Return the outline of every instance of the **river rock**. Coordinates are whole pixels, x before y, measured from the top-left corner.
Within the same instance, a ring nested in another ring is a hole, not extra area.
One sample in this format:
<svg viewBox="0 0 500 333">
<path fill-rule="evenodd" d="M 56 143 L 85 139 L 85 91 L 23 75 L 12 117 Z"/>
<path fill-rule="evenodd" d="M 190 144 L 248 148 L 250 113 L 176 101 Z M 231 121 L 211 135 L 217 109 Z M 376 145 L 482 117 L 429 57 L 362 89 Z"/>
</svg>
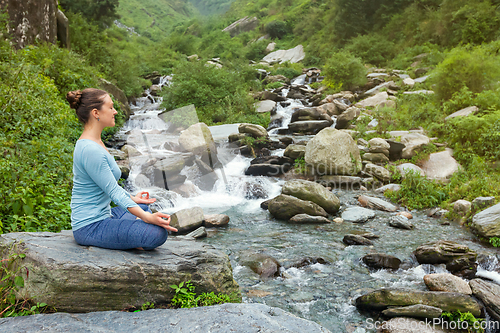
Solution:
<svg viewBox="0 0 500 333">
<path fill-rule="evenodd" d="M 376 189 L 375 192 L 378 193 L 383 193 L 388 190 L 396 192 L 400 190 L 401 189 L 401 185 L 399 184 L 390 184 L 386 185 Z"/>
<path fill-rule="evenodd" d="M 295 63 L 302 61 L 305 57 L 305 53 L 302 45 L 299 45 L 294 48 L 287 50 L 280 50 L 272 52 L 265 56 L 261 61 L 271 64 L 278 63 L 282 63 L 286 62 Z"/>
<path fill-rule="evenodd" d="M 374 253 L 372 254 L 368 254 L 363 257 L 362 260 L 367 266 L 377 269 L 399 269 L 400 263 L 401 265 L 401 260 L 396 257 L 389 255 L 381 253 Z"/>
<path fill-rule="evenodd" d="M 228 136 L 228 141 L 231 142 L 235 142 L 240 141 L 247 137 L 251 137 L 251 135 L 247 133 L 233 133 Z"/>
<path fill-rule="evenodd" d="M 374 197 L 366 196 L 362 195 L 358 197 L 358 202 L 364 207 L 391 212 L 397 211 L 397 207 L 392 204 L 385 201 L 381 199 Z"/>
<path fill-rule="evenodd" d="M 322 176 L 316 181 L 326 187 L 331 187 L 334 189 L 347 189 L 354 190 L 359 189 L 362 185 L 362 178 L 353 176 L 345 176 L 329 175 L 325 175 L 327 176 Z"/>
<path fill-rule="evenodd" d="M 370 163 L 384 165 L 388 163 L 390 161 L 389 160 L 388 156 L 383 153 L 366 153 L 362 156 L 362 160 L 372 162 Z"/>
<path fill-rule="evenodd" d="M 415 85 L 415 81 L 412 79 L 408 77 L 409 78 L 405 78 L 403 81 L 403 84 L 406 86 L 413 87 Z"/>
<path fill-rule="evenodd" d="M 402 158 L 406 159 L 410 159 L 417 154 L 417 153 L 422 147 L 427 145 L 430 143 L 430 139 L 426 136 L 422 134 L 418 133 L 409 133 L 401 136 L 401 141 L 405 146 L 402 152 Z"/>
<path fill-rule="evenodd" d="M 408 219 L 413 219 L 413 215 L 409 212 L 405 211 L 401 211 L 401 212 L 396 213 L 396 215 L 400 215 Z"/>
<path fill-rule="evenodd" d="M 189 332 L 217 332 L 230 331 L 234 328 L 253 328 L 241 332 L 253 332 L 252 330 L 264 332 L 296 332 L 329 333 L 330 331 L 316 323 L 303 319 L 277 308 L 258 303 L 227 303 L 221 305 L 176 309 L 154 309 L 146 311 L 134 312 L 108 311 L 80 314 L 59 313 L 0 319 L 0 324 L 5 332 L 21 332 L 30 333 L 41 332 L 50 327 L 50 332 L 57 333 L 69 332 L 80 333 L 94 331 L 92 332 L 110 333 L 119 331 L 123 333 L 150 332 L 170 332 L 174 333 Z"/>
<path fill-rule="evenodd" d="M 382 314 L 388 317 L 402 317 L 423 318 L 439 318 L 443 312 L 441 308 L 426 305 L 418 304 L 409 306 L 392 308 L 390 308 L 383 311 L 382 310 Z"/>
<path fill-rule="evenodd" d="M 249 200 L 256 199 L 263 199 L 268 198 L 268 193 L 265 187 L 259 182 L 252 182 L 248 181 L 243 184 L 243 193 L 245 194 L 245 198 Z"/>
<path fill-rule="evenodd" d="M 329 191 L 323 186 L 315 182 L 299 179 L 288 181 L 282 186 L 282 194 L 293 196 L 301 200 L 310 201 L 319 205 L 327 212 L 331 214 L 337 213 L 340 207 L 340 200 L 330 191 Z"/>
<path fill-rule="evenodd" d="M 473 217 L 471 226 L 480 236 L 485 237 L 500 237 L 500 203 L 499 203 L 477 214 Z"/>
<path fill-rule="evenodd" d="M 300 133 L 314 133 L 330 126 L 331 126 L 331 122 L 327 120 L 311 120 L 307 121 L 299 121 L 292 123 L 289 124 L 288 127 L 290 131 Z"/>
<path fill-rule="evenodd" d="M 440 180 L 446 180 L 450 178 L 455 172 L 459 170 L 460 166 L 457 162 L 452 156 L 453 151 L 448 148 L 444 151 L 430 154 L 428 160 L 423 163 L 422 168 L 427 178 L 431 179 Z"/>
<path fill-rule="evenodd" d="M 142 155 L 136 148 L 130 145 L 126 144 L 123 147 L 122 145 L 121 151 L 124 152 L 129 156 L 127 157 L 133 157 Z"/>
<path fill-rule="evenodd" d="M 478 210 L 491 206 L 495 204 L 495 197 L 476 197 L 472 202 L 472 208 L 476 210 Z"/>
<path fill-rule="evenodd" d="M 378 166 L 374 164 L 370 163 L 369 163 L 365 165 L 364 171 L 369 174 L 375 177 L 383 182 L 388 182 L 391 180 L 391 176 L 390 171 L 381 166 Z"/>
<path fill-rule="evenodd" d="M 272 100 L 264 100 L 254 104 L 257 113 L 265 113 L 272 112 L 273 110 L 276 106 L 276 102 Z"/>
<path fill-rule="evenodd" d="M 335 103 L 326 103 L 321 105 L 316 108 L 317 109 L 319 113 L 326 114 L 330 116 L 337 116 L 341 114 L 342 112 L 336 105 Z"/>
<path fill-rule="evenodd" d="M 418 319 L 403 317 L 396 317 L 391 319 L 380 324 L 381 328 L 380 333 L 450 333 L 450 330 L 443 329 L 437 325 L 436 326 L 430 325 L 426 325 L 425 321 Z"/>
<path fill-rule="evenodd" d="M 398 216 L 392 216 L 389 220 L 388 222 L 389 226 L 400 229 L 411 230 L 415 227 L 411 223 L 405 216 L 396 215 Z"/>
<path fill-rule="evenodd" d="M 389 97 L 388 93 L 384 91 L 385 92 L 380 92 L 357 103 L 356 102 L 356 107 L 361 108 L 376 108 L 383 104 L 384 103 L 389 99 Z"/>
<path fill-rule="evenodd" d="M 292 158 L 285 156 L 276 156 L 272 155 L 270 156 L 261 156 L 253 159 L 250 163 L 251 165 L 258 164 L 266 164 L 285 165 L 293 165 L 294 161 Z"/>
<path fill-rule="evenodd" d="M 253 124 L 243 123 L 238 126 L 238 129 L 239 133 L 247 133 L 251 135 L 252 137 L 257 138 L 265 138 L 269 135 L 268 134 L 265 128 L 259 125 Z"/>
<path fill-rule="evenodd" d="M 383 153 L 388 156 L 389 155 L 390 145 L 385 139 L 379 138 L 374 138 L 368 141 L 369 147 L 369 152 L 372 153 Z"/>
<path fill-rule="evenodd" d="M 167 189 L 174 187 L 183 183 L 187 177 L 179 174 L 185 165 L 185 160 L 182 155 L 171 155 L 166 158 L 158 161 L 152 166 L 154 182 L 155 185 Z"/>
<path fill-rule="evenodd" d="M 361 112 L 360 108 L 354 107 L 350 107 L 340 115 L 337 117 L 337 121 L 335 127 L 337 129 L 343 129 L 347 128 L 350 123 L 354 120 L 358 118 Z"/>
<path fill-rule="evenodd" d="M 472 291 L 468 283 L 464 280 L 454 275 L 447 273 L 441 273 L 437 274 L 428 274 L 424 276 L 424 282 L 429 290 L 434 291 L 455 292 L 463 294 L 472 295 Z"/>
<path fill-rule="evenodd" d="M 418 262 L 421 264 L 446 264 L 447 270 L 456 275 L 468 278 L 472 277 L 475 275 L 477 268 L 476 257 L 477 259 L 477 253 L 471 250 L 466 246 L 451 241 L 439 240 L 440 241 L 426 243 L 418 247 L 414 253 Z"/>
<path fill-rule="evenodd" d="M 343 243 L 347 245 L 373 245 L 373 242 L 370 240 L 360 235 L 348 234 L 346 235 L 345 235 L 343 239 Z"/>
<path fill-rule="evenodd" d="M 284 156 L 289 157 L 295 160 L 305 156 L 306 147 L 302 145 L 289 144 L 285 150 L 285 152 L 283 154 Z"/>
<path fill-rule="evenodd" d="M 204 123 L 197 123 L 192 125 L 185 130 L 181 132 L 178 140 L 180 145 L 184 150 L 192 153 L 196 155 L 202 156 L 202 160 L 206 163 L 210 165 L 208 156 L 205 157 L 205 155 L 210 154 L 212 159 L 212 166 L 217 160 L 217 149 L 209 127 Z"/>
<path fill-rule="evenodd" d="M 455 112 L 452 114 L 446 117 L 445 120 L 446 121 L 456 117 L 466 117 L 479 111 L 479 108 L 476 106 L 472 106 L 465 108 Z"/>
<path fill-rule="evenodd" d="M 453 203 L 453 208 L 454 212 L 458 214 L 463 215 L 467 214 L 471 209 L 472 203 L 466 200 L 458 200 Z"/>
<path fill-rule="evenodd" d="M 206 227 L 219 227 L 227 225 L 229 222 L 229 216 L 222 214 L 211 214 L 209 215 L 205 215 L 203 225 Z"/>
<path fill-rule="evenodd" d="M 279 165 L 277 164 L 269 164 L 253 164 L 248 167 L 245 172 L 245 175 L 258 176 L 265 176 L 274 177 L 287 172 L 291 168 L 290 164 Z"/>
<path fill-rule="evenodd" d="M 203 209 L 199 207 L 194 207 L 192 208 L 182 209 L 171 215 L 171 220 L 170 225 L 175 228 L 177 228 L 180 234 L 189 232 L 201 226 L 203 223 L 204 218 Z"/>
<path fill-rule="evenodd" d="M 420 304 L 436 307 L 448 312 L 453 312 L 457 311 L 466 312 L 471 312 L 474 316 L 479 317 L 481 313 L 481 306 L 470 296 L 458 293 L 427 291 L 423 291 L 405 288 L 383 288 L 366 294 L 357 298 L 355 301 L 357 308 L 363 310 L 372 310 L 381 311 L 392 306 L 406 306 Z"/>
<path fill-rule="evenodd" d="M 327 217 L 327 213 L 322 207 L 317 204 L 310 201 L 305 201 L 289 195 L 282 194 L 268 201 L 268 209 L 271 214 L 277 219 L 283 220 L 287 220 L 291 219 L 295 215 L 304 213 L 309 215 L 318 216 L 322 216 Z"/>
<path fill-rule="evenodd" d="M 498 284 L 480 279 L 474 279 L 469 282 L 473 295 L 482 301 L 486 307 L 488 313 L 492 316 L 495 321 L 500 321 L 500 287 Z"/>
<path fill-rule="evenodd" d="M 318 108 L 302 108 L 297 110 L 292 114 L 290 122 L 294 122 L 302 120 L 318 120 L 321 113 L 316 109 Z"/>
<path fill-rule="evenodd" d="M 356 223 L 363 223 L 375 217 L 376 215 L 374 211 L 372 210 L 360 207 L 349 207 L 344 210 L 341 215 L 342 219 L 345 221 Z"/>
<path fill-rule="evenodd" d="M 313 167 L 313 173 L 321 175 L 356 175 L 361 169 L 361 160 L 358 147 L 355 142 L 349 134 L 332 128 L 325 128 L 318 133 L 314 138 L 309 141 L 306 147 L 305 163 Z"/>
<path fill-rule="evenodd" d="M 341 114 L 345 112 L 349 107 L 350 104 L 349 104 L 345 101 L 341 99 L 333 99 L 333 105 L 334 103 L 336 107 L 340 112 Z"/>
<path fill-rule="evenodd" d="M 289 221 L 293 223 L 302 224 L 314 224 L 327 223 L 332 222 L 325 217 L 319 216 L 313 216 L 305 214 L 298 214 L 294 216 L 289 220 Z"/>
<path fill-rule="evenodd" d="M 176 292 L 168 286 L 185 281 L 187 275 L 197 287 L 197 292 L 239 293 L 239 288 L 232 276 L 232 269 L 228 256 L 210 245 L 187 241 L 168 240 L 165 244 L 152 251 L 120 251 L 77 245 L 70 230 L 59 233 L 13 233 L 0 235 L 0 251 L 3 258 L 21 251 L 27 255 L 23 262 L 29 270 L 29 278 L 25 278 L 25 287 L 21 290 L 21 294 L 56 307 L 58 311 L 73 312 L 81 312 L 119 310 L 133 306 L 139 308 L 146 302 L 162 303 L 169 302 Z"/>
<path fill-rule="evenodd" d="M 402 164 L 401 164 L 396 167 L 397 169 L 400 173 L 403 178 L 405 178 L 408 173 L 411 173 L 416 174 L 421 176 L 425 176 L 425 174 L 423 170 L 421 168 L 414 164 L 410 163 L 404 163 Z"/>
<path fill-rule="evenodd" d="M 262 279 L 266 279 L 279 276 L 280 274 L 280 269 L 281 265 L 276 259 L 269 255 L 255 252 L 248 251 L 246 252 L 241 252 L 239 255 L 238 262 L 240 265 L 249 267 L 253 271 L 259 275 Z"/>
</svg>

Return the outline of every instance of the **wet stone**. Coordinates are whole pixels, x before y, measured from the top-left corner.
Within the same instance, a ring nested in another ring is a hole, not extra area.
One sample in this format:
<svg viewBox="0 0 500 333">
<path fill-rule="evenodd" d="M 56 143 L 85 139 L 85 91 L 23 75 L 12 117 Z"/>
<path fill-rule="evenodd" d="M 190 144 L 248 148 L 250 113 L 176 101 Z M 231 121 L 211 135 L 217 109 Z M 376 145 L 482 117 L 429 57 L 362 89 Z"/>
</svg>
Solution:
<svg viewBox="0 0 500 333">
<path fill-rule="evenodd" d="M 362 236 L 358 235 L 348 234 L 349 235 L 345 235 L 343 239 L 343 243 L 347 245 L 373 245 L 373 242 L 370 240 Z"/>
<path fill-rule="evenodd" d="M 406 217 L 400 215 L 398 216 L 392 216 L 388 222 L 389 226 L 400 229 L 411 230 L 414 228 L 413 224 L 410 222 L 409 221 Z"/>
<path fill-rule="evenodd" d="M 360 207 L 349 207 L 342 212 L 341 216 L 344 221 L 356 223 L 363 223 L 375 217 L 376 213 L 372 210 Z"/>
<path fill-rule="evenodd" d="M 398 269 L 402 261 L 396 257 L 390 255 L 379 253 L 374 253 L 363 256 L 362 261 L 368 266 L 377 269 L 381 269 L 385 268 L 392 269 Z"/>
<path fill-rule="evenodd" d="M 431 306 L 419 304 L 404 307 L 390 308 L 381 312 L 386 316 L 391 317 L 402 317 L 423 318 L 438 318 L 442 315 L 443 310 L 438 307 Z"/>
</svg>

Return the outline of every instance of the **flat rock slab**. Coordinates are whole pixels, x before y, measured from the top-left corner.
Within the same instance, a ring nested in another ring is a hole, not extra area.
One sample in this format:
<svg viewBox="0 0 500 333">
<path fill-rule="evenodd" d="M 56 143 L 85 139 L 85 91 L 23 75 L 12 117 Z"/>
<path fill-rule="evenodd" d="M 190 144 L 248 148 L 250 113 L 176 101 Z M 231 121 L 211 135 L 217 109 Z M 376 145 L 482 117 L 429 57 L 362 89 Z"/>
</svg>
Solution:
<svg viewBox="0 0 500 333">
<path fill-rule="evenodd" d="M 232 275 L 232 269 L 228 256 L 210 245 L 187 241 L 168 240 L 165 244 L 152 251 L 123 251 L 81 246 L 76 243 L 70 231 L 59 233 L 13 233 L 0 235 L 0 252 L 4 258 L 10 253 L 25 253 L 26 257 L 22 262 L 29 270 L 29 278 L 25 278 L 25 287 L 21 292 L 39 302 L 43 302 L 55 307 L 60 311 L 71 312 L 84 312 L 116 310 L 132 307 L 139 307 L 146 302 L 153 302 L 157 304 L 169 303 L 175 292 L 168 285 L 177 284 L 183 281 L 191 280 L 196 287 L 196 292 L 239 293 L 239 288 Z"/>
<path fill-rule="evenodd" d="M 98 332 L 105 333 L 118 332 L 122 333 L 181 332 L 239 332 L 243 333 L 270 332 L 302 332 L 327 333 L 331 331 L 313 322 L 299 318 L 285 311 L 262 304 L 226 304 L 214 306 L 184 309 L 156 309 L 134 313 L 111 311 L 80 314 L 56 313 L 52 314 L 0 319 L 0 327 L 3 332 L 24 332 L 28 333 L 41 332 Z"/>
<path fill-rule="evenodd" d="M 457 162 L 452 156 L 452 149 L 446 149 L 445 151 L 434 153 L 429 155 L 429 159 L 423 164 L 422 168 L 427 178 L 432 179 L 441 180 L 445 180 L 450 178 L 455 172 L 459 170 L 460 166 Z"/>
<path fill-rule="evenodd" d="M 500 237 L 500 204 L 497 204 L 491 207 L 490 207 L 475 215 L 472 220 L 472 228 L 476 230 L 479 235 L 485 237 Z"/>
<path fill-rule="evenodd" d="M 469 283 L 472 290 L 473 294 L 483 302 L 487 309 L 489 314 L 495 319 L 493 320 L 500 321 L 500 286 L 498 284 L 480 279 L 472 279 Z"/>
<path fill-rule="evenodd" d="M 395 212 L 397 209 L 397 207 L 390 203 L 378 198 L 374 197 L 366 196 L 362 195 L 358 199 L 359 202 L 362 206 L 374 209 L 390 212 Z"/>
<path fill-rule="evenodd" d="M 344 221 L 346 221 L 356 223 L 363 223 L 376 216 L 376 213 L 372 210 L 360 207 L 349 207 L 342 212 L 341 216 Z"/>
</svg>

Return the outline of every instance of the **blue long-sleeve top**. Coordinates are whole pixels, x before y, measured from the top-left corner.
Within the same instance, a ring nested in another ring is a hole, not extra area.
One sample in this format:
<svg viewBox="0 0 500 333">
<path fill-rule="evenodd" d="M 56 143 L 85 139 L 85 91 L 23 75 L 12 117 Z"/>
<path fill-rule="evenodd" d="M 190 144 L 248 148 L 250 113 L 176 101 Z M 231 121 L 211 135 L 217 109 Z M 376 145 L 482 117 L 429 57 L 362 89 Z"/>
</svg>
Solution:
<svg viewBox="0 0 500 333">
<path fill-rule="evenodd" d="M 100 221 L 111 216 L 111 209 L 110 204 L 111 200 L 116 204 L 125 209 L 132 207 L 138 206 L 124 189 L 118 185 L 117 180 L 120 178 L 121 172 L 113 157 L 101 146 L 97 143 L 91 140 L 85 139 L 81 139 L 76 142 L 73 158 L 73 184 L 71 204 L 71 221 L 72 229 L 75 230 L 96 222 Z"/>
</svg>

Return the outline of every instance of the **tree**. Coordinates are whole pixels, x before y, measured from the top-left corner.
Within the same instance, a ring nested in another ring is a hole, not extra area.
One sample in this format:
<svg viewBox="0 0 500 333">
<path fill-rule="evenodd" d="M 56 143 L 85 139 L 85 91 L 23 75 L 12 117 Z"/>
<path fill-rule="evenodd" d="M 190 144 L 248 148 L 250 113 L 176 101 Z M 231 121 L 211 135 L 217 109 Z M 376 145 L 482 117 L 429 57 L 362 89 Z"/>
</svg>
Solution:
<svg viewBox="0 0 500 333">
<path fill-rule="evenodd" d="M 63 9 L 77 13 L 81 13 L 83 17 L 89 20 L 97 22 L 101 25 L 111 25 L 113 21 L 120 17 L 116 11 L 119 4 L 119 0 L 59 0 L 59 4 L 61 5 Z"/>
</svg>

